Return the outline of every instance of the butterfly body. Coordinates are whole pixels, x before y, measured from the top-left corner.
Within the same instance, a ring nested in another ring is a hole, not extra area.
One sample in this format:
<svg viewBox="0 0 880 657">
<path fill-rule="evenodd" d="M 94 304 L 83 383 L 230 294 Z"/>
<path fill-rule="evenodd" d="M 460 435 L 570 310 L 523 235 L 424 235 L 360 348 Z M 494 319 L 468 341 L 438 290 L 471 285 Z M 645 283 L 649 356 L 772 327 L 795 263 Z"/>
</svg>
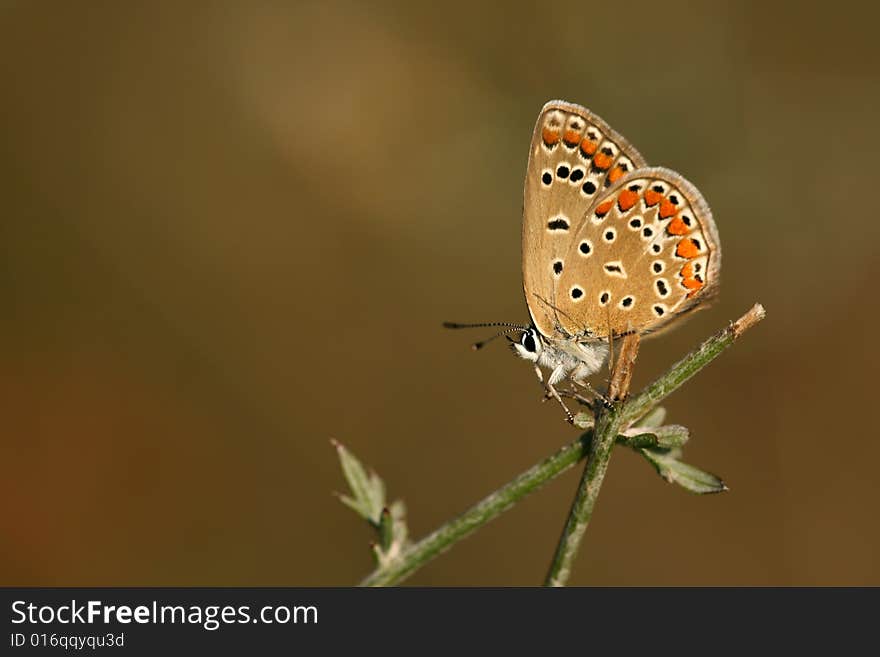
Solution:
<svg viewBox="0 0 880 657">
<path fill-rule="evenodd" d="M 550 371 L 547 381 L 550 386 L 554 386 L 566 378 L 579 383 L 602 368 L 608 356 L 609 346 L 607 342 L 599 341 L 585 341 L 574 338 L 551 339 L 541 336 L 535 327 L 530 327 L 525 332 L 520 342 L 513 343 L 514 350 L 522 358 Z"/>
</svg>

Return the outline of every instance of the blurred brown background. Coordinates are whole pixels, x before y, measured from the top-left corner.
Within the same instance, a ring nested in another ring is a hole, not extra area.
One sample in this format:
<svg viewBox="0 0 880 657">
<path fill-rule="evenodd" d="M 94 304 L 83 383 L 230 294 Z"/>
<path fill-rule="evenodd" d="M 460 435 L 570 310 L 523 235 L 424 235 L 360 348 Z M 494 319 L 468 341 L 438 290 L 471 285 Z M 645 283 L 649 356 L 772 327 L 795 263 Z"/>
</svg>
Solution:
<svg viewBox="0 0 880 657">
<path fill-rule="evenodd" d="M 616 452 L 573 581 L 589 585 L 880 584 L 877 465 L 880 449 L 872 416 L 880 351 L 876 344 L 879 223 L 874 208 L 880 91 L 875 17 L 853 5 L 657 2 L 548 4 L 410 3 L 4 3 L 0 11 L 2 246 L 0 350 L 1 584 L 348 585 L 369 572 L 371 531 L 330 495 L 344 485 L 328 438 L 340 439 L 379 471 L 409 507 L 411 531 L 420 537 L 575 436 L 552 404 L 543 405 L 529 366 L 498 345 L 477 355 L 467 349 L 475 334 L 443 332 L 442 319 L 525 321 L 519 250 L 522 187 L 529 135 L 541 104 L 556 97 L 588 105 L 629 138 L 651 163 L 676 168 L 698 185 L 714 209 L 725 248 L 721 302 L 674 332 L 643 345 L 635 384 L 645 384 L 694 345 L 760 300 L 769 319 L 667 403 L 671 420 L 692 428 L 686 460 L 723 476 L 732 492 L 699 498 L 661 481 L 639 457 L 623 449 Z M 530 585 L 542 581 L 578 479 L 573 469 L 410 579 L 420 585 Z"/>
</svg>

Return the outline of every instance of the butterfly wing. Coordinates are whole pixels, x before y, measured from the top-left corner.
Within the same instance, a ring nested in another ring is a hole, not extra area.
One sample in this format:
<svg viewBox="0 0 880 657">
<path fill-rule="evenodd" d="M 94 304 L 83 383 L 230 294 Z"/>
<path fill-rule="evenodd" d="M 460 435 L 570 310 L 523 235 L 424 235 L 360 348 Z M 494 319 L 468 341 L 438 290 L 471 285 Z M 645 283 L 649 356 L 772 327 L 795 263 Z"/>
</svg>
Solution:
<svg viewBox="0 0 880 657">
<path fill-rule="evenodd" d="M 639 169 L 625 176 L 603 193 L 589 211 L 588 217 L 574 229 L 562 260 L 562 272 L 555 278 L 556 320 L 564 332 L 572 335 L 599 338 L 631 332 L 648 333 L 661 329 L 674 319 L 712 297 L 718 291 L 721 263 L 718 232 L 708 205 L 698 190 L 678 173 L 660 167 Z M 544 256 L 545 265 L 556 256 Z"/>
<path fill-rule="evenodd" d="M 523 283 L 527 303 L 532 320 L 538 330 L 545 336 L 565 337 L 562 327 L 577 326 L 579 322 L 560 324 L 560 304 L 573 305 L 558 296 L 559 281 L 564 272 L 562 262 L 567 256 L 575 232 L 605 191 L 633 170 L 644 167 L 646 163 L 637 150 L 600 118 L 581 106 L 560 101 L 551 101 L 544 106 L 537 120 L 531 142 L 524 190 L 523 241 Z M 575 313 L 584 306 L 575 306 Z"/>
</svg>

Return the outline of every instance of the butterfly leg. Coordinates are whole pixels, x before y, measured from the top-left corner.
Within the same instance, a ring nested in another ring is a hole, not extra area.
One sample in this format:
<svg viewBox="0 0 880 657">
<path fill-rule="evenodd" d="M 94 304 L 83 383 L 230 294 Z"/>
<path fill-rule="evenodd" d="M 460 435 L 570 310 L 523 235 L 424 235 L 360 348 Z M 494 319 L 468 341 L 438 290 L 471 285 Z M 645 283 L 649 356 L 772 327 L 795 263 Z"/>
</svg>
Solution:
<svg viewBox="0 0 880 657">
<path fill-rule="evenodd" d="M 612 404 L 610 400 L 604 395 L 593 388 L 589 383 L 572 378 L 571 381 L 585 390 L 592 395 L 594 399 L 598 400 L 607 408 L 611 408 Z"/>
<path fill-rule="evenodd" d="M 558 391 L 561 397 L 565 398 L 569 398 L 577 402 L 581 405 L 589 409 L 591 412 L 594 411 L 594 399 L 590 399 L 578 393 L 578 392 L 573 386 L 567 390 L 560 390 Z M 549 398 L 549 394 L 548 396 L 544 398 Z"/>
<path fill-rule="evenodd" d="M 551 382 L 559 379 L 562 374 L 563 370 L 562 366 L 555 368 L 546 382 L 540 369 L 536 364 L 535 369 L 539 381 L 546 390 L 545 399 L 552 397 L 561 405 L 565 413 L 567 421 L 571 424 L 574 424 L 574 417 Z"/>
</svg>

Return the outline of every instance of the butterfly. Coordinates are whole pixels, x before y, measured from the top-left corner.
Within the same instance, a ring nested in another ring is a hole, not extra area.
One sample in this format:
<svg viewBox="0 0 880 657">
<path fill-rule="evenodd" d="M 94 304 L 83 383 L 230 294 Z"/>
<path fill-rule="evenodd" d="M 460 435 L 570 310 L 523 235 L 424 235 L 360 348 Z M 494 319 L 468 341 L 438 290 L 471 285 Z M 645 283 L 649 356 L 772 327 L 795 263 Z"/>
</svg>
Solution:
<svg viewBox="0 0 880 657">
<path fill-rule="evenodd" d="M 446 327 L 503 326 L 507 328 L 490 339 L 514 332 L 522 334 L 512 343 L 515 353 L 532 364 L 547 393 L 561 403 L 569 423 L 574 420 L 555 387 L 564 380 L 585 386 L 584 380 L 601 369 L 609 357 L 610 344 L 616 338 L 635 332 L 642 336 L 657 333 L 691 311 L 707 306 L 719 290 L 721 257 L 719 235 L 708 204 L 695 186 L 673 170 L 649 166 L 640 153 L 621 135 L 587 108 L 563 101 L 550 101 L 542 108 L 532 133 L 525 181 L 522 230 L 523 286 L 531 324 L 527 326 L 507 323 L 469 324 L 446 323 Z"/>
</svg>

